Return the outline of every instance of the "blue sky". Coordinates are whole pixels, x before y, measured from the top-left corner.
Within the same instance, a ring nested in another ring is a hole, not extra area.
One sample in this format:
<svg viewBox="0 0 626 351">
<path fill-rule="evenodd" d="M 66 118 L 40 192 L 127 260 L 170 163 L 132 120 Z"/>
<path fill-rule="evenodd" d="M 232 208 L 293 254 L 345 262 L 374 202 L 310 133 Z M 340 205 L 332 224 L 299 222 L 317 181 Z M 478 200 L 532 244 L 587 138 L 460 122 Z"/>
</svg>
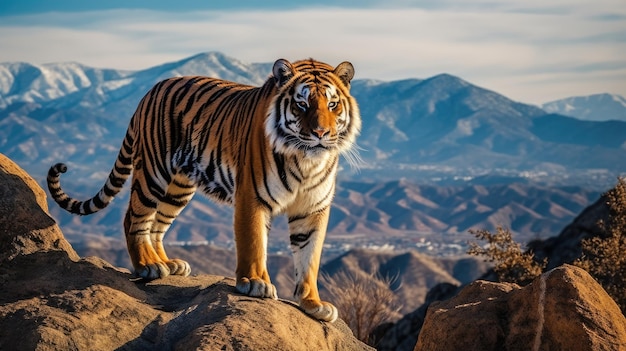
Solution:
<svg viewBox="0 0 626 351">
<path fill-rule="evenodd" d="M 0 62 L 23 61 L 36 64 L 73 61 L 96 67 L 126 69 L 141 69 L 187 57 L 201 52 L 218 51 L 246 62 L 271 62 L 280 57 L 293 60 L 312 57 L 334 64 L 348 59 L 355 65 L 358 77 L 391 80 L 409 78 L 426 78 L 439 73 L 449 73 L 522 102 L 538 104 L 565 97 L 607 92 L 626 96 L 626 3 L 622 0 L 512 0 L 490 1 L 455 0 L 323 1 L 300 3 L 281 0 L 256 1 L 128 0 L 87 1 L 83 0 L 3 0 L 0 4 Z"/>
</svg>

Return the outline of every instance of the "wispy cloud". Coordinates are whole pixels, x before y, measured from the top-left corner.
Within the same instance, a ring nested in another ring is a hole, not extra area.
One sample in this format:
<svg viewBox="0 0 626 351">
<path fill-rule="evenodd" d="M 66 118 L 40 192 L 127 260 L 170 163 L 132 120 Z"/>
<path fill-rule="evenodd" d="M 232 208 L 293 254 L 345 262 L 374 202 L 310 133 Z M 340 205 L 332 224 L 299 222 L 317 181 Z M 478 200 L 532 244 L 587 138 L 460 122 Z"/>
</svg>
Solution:
<svg viewBox="0 0 626 351">
<path fill-rule="evenodd" d="M 114 10 L 68 13 L 64 12 L 5 17 L 0 22 L 0 61 L 26 61 L 36 63 L 66 61 L 76 61 L 93 66 L 132 69 L 144 68 L 206 51 L 217 50 L 247 62 L 270 62 L 281 56 L 290 59 L 313 57 L 332 63 L 349 60 L 355 64 L 358 78 L 396 79 L 412 77 L 424 78 L 445 71 L 520 101 L 538 103 L 567 96 L 607 92 L 626 94 L 626 8 L 619 3 L 624 0 L 578 1 L 554 0 L 545 5 L 545 0 L 482 2 L 452 1 L 422 2 L 420 6 L 399 1 L 363 8 L 318 7 L 263 10 L 196 11 L 176 12 L 141 10 Z"/>
</svg>

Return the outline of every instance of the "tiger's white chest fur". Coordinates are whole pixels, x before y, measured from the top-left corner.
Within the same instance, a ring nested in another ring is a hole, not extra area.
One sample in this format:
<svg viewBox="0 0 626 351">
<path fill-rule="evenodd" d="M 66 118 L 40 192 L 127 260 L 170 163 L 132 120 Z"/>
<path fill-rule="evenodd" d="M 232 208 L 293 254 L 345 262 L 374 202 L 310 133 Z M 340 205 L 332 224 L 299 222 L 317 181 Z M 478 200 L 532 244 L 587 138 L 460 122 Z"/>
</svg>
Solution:
<svg viewBox="0 0 626 351">
<path fill-rule="evenodd" d="M 272 168 L 272 174 L 270 175 L 267 189 L 271 192 L 273 197 L 277 199 L 277 206 L 272 210 L 272 215 L 283 213 L 287 211 L 291 213 L 305 213 L 317 208 L 330 206 L 334 195 L 336 171 L 337 167 L 338 155 L 332 153 L 328 153 L 314 158 L 303 158 L 299 159 L 292 157 L 290 161 L 285 162 L 284 174 L 281 174 L 280 169 Z M 280 179 L 284 177 L 287 179 Z"/>
</svg>

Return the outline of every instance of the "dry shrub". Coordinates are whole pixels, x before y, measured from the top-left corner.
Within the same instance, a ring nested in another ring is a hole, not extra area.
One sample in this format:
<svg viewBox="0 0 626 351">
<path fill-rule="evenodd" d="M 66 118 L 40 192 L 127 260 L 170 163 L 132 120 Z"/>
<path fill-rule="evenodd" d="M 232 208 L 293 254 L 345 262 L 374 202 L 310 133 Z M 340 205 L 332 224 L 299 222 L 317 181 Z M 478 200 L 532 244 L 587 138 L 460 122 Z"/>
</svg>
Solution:
<svg viewBox="0 0 626 351">
<path fill-rule="evenodd" d="M 531 252 L 522 252 L 520 244 L 514 241 L 510 230 L 499 227 L 494 235 L 487 230 L 469 230 L 478 240 L 488 241 L 486 247 L 480 246 L 472 241 L 467 252 L 472 255 L 479 256 L 485 256 L 487 261 L 494 263 L 494 270 L 500 282 L 512 282 L 521 285 L 525 285 L 531 282 L 535 278 L 542 274 L 543 270 L 547 264 L 547 260 L 538 263 Z"/>
<path fill-rule="evenodd" d="M 619 178 L 616 186 L 605 194 L 609 211 L 608 222 L 599 221 L 599 225 L 604 235 L 582 240 L 583 256 L 574 263 L 589 272 L 604 288 L 620 307 L 622 312 L 626 314 L 626 178 Z"/>
<path fill-rule="evenodd" d="M 372 337 L 372 333 L 376 327 L 384 323 L 397 320 L 400 316 L 400 305 L 391 287 L 395 282 L 395 278 L 383 277 L 373 273 L 365 274 L 353 274 L 343 270 L 331 276 L 327 274 L 322 274 L 321 280 L 329 296 L 329 300 L 338 308 L 339 317 L 343 319 L 358 339 L 372 346 L 375 342 Z"/>
</svg>

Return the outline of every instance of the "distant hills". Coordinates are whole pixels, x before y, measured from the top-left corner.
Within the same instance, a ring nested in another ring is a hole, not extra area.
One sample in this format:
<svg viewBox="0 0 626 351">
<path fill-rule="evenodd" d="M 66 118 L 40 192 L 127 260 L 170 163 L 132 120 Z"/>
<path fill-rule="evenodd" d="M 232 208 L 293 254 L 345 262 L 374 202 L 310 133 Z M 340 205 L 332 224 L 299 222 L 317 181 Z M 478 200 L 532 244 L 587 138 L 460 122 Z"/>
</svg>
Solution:
<svg viewBox="0 0 626 351">
<path fill-rule="evenodd" d="M 547 112 L 570 116 L 583 120 L 598 121 L 604 121 L 613 120 L 626 121 L 626 99 L 619 95 L 603 93 L 586 96 L 572 97 L 554 101 L 543 104 L 542 107 Z"/>
<path fill-rule="evenodd" d="M 385 238 L 392 242 L 390 234 L 413 233 L 418 237 L 420 233 L 445 233 L 451 235 L 458 233 L 466 233 L 473 228 L 487 228 L 491 230 L 499 226 L 507 227 L 520 234 L 517 240 L 528 241 L 538 237 L 548 237 L 557 233 L 588 204 L 592 202 L 599 196 L 598 192 L 578 187 L 551 187 L 516 183 L 484 186 L 480 185 L 450 186 L 446 187 L 414 184 L 405 180 L 371 183 L 341 181 L 340 182 L 328 229 L 338 233 L 345 232 L 366 233 L 371 240 L 382 236 L 378 233 L 386 233 Z"/>
<path fill-rule="evenodd" d="M 353 81 L 352 92 L 359 102 L 363 119 L 363 130 L 359 142 L 363 163 L 359 170 L 351 170 L 345 162 L 331 223 L 331 235 L 358 234 L 366 240 L 409 233 L 465 233 L 468 228 L 504 225 L 525 236 L 554 234 L 602 191 L 612 186 L 626 164 L 626 121 L 585 121 L 514 101 L 451 75 L 442 74 L 428 78 L 386 82 L 363 79 Z M 15 161 L 42 183 L 50 165 L 62 161 L 71 166 L 63 184 L 71 195 L 85 198 L 94 194 L 103 183 L 113 163 L 131 116 L 141 98 L 158 80 L 177 75 L 207 75 L 259 86 L 270 74 L 272 63 L 246 63 L 217 52 L 209 52 L 139 71 L 126 71 L 92 68 L 76 63 L 34 65 L 26 63 L 0 63 L 0 151 Z M 198 196 L 175 224 L 167 239 L 181 241 L 211 240 L 222 243 L 229 243 L 232 227 L 230 209 L 214 205 Z M 107 236 L 120 237 L 120 224 L 128 193 L 126 188 L 110 209 L 82 219 L 64 214 L 53 204 L 51 209 L 70 239 Z M 603 104 L 589 104 L 587 109 L 595 111 Z M 285 228 L 280 220 L 274 228 Z"/>
</svg>

